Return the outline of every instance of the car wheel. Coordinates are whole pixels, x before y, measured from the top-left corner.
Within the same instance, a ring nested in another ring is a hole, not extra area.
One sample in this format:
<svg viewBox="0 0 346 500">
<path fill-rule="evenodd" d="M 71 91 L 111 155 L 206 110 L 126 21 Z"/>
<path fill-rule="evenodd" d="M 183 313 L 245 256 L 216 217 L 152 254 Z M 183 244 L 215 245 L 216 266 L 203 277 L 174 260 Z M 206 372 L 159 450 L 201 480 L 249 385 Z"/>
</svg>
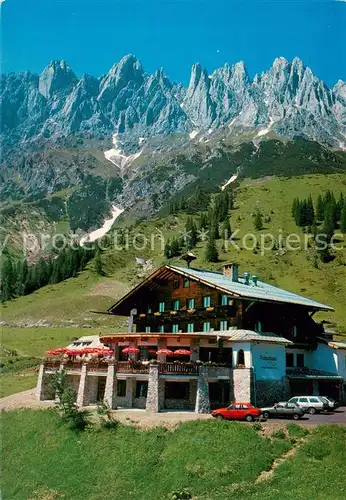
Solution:
<svg viewBox="0 0 346 500">
<path fill-rule="evenodd" d="M 262 414 L 263 418 L 268 419 L 269 419 L 270 415 L 269 412 L 263 412 Z"/>
<path fill-rule="evenodd" d="M 215 418 L 219 420 L 223 420 L 224 418 L 222 414 L 217 414 Z"/>
<path fill-rule="evenodd" d="M 308 412 L 310 415 L 314 415 L 316 413 L 316 409 L 314 407 L 310 407 L 309 409 L 308 407 Z"/>
<path fill-rule="evenodd" d="M 253 416 L 251 415 L 246 415 L 245 420 L 245 421 L 249 422 L 253 421 Z"/>
<path fill-rule="evenodd" d="M 300 415 L 298 414 L 294 414 L 293 417 L 294 420 L 299 420 L 300 419 Z"/>
</svg>

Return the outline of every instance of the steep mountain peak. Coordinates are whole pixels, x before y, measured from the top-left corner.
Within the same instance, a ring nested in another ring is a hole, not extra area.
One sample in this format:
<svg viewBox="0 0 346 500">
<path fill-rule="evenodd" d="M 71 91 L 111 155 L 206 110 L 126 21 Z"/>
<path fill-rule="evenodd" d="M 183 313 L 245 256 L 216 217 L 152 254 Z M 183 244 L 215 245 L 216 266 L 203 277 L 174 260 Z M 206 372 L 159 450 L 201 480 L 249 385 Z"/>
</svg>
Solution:
<svg viewBox="0 0 346 500">
<path fill-rule="evenodd" d="M 280 67 L 281 68 L 285 67 L 289 64 L 288 60 L 284 57 L 276 57 L 273 63 L 273 67 L 276 68 Z"/>
<path fill-rule="evenodd" d="M 46 68 L 42 72 L 39 78 L 39 92 L 48 100 L 56 92 L 70 88 L 74 84 L 78 81 L 76 76 L 68 64 L 63 60 L 52 60 Z"/>
</svg>

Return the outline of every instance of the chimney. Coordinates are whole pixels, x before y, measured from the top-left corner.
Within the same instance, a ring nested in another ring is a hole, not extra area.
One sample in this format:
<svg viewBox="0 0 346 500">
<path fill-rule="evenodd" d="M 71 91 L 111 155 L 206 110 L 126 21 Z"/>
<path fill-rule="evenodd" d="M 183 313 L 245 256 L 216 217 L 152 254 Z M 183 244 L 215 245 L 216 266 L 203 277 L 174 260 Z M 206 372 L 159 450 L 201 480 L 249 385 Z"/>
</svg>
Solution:
<svg viewBox="0 0 346 500">
<path fill-rule="evenodd" d="M 250 284 L 250 276 L 249 272 L 245 272 L 244 275 L 245 284 L 248 285 Z"/>
<path fill-rule="evenodd" d="M 256 275 L 252 275 L 252 281 L 254 286 L 257 286 L 258 278 Z"/>
<path fill-rule="evenodd" d="M 228 263 L 223 266 L 223 275 L 231 278 L 233 282 L 238 282 L 238 264 L 234 263 Z"/>
</svg>

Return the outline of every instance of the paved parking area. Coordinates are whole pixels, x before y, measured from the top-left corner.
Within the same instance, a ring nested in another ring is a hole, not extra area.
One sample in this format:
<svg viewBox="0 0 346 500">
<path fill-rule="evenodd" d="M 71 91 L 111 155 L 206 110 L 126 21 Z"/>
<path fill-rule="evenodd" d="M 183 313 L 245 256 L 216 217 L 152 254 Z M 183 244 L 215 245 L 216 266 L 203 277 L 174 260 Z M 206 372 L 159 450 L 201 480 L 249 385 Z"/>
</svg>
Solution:
<svg viewBox="0 0 346 500">
<path fill-rule="evenodd" d="M 306 415 L 296 423 L 307 425 L 329 424 L 333 424 L 346 425 L 346 407 L 340 407 L 334 412 L 324 412 L 319 414 L 311 415 Z M 270 422 L 283 422 L 287 421 L 288 422 L 293 421 L 293 419 L 269 419 Z"/>
</svg>

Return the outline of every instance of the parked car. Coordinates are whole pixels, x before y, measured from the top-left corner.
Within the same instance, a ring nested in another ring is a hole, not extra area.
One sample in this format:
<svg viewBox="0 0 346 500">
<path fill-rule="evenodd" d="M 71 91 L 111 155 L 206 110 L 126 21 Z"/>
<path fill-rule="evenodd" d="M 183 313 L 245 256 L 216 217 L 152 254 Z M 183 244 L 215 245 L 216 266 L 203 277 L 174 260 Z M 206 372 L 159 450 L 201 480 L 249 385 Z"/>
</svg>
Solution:
<svg viewBox="0 0 346 500">
<path fill-rule="evenodd" d="M 226 408 L 220 408 L 212 411 L 212 416 L 217 419 L 240 420 L 244 420 L 249 422 L 259 417 L 261 413 L 260 409 L 256 408 L 249 403 L 243 403 L 235 402 Z"/>
<path fill-rule="evenodd" d="M 328 411 L 333 411 L 340 407 L 340 403 L 335 401 L 334 399 L 326 396 L 319 396 L 319 397 L 323 402 L 328 404 L 327 412 Z"/>
<path fill-rule="evenodd" d="M 328 410 L 329 406 L 328 403 L 324 402 L 317 396 L 297 396 L 292 398 L 287 402 L 297 404 L 304 409 L 304 411 L 312 415 L 318 412 Z"/>
<path fill-rule="evenodd" d="M 280 402 L 271 407 L 266 407 L 261 409 L 261 416 L 267 419 L 271 417 L 287 417 L 295 419 L 293 420 L 298 420 L 303 417 L 305 413 L 304 409 L 299 406 L 295 403 L 289 402 Z"/>
</svg>

